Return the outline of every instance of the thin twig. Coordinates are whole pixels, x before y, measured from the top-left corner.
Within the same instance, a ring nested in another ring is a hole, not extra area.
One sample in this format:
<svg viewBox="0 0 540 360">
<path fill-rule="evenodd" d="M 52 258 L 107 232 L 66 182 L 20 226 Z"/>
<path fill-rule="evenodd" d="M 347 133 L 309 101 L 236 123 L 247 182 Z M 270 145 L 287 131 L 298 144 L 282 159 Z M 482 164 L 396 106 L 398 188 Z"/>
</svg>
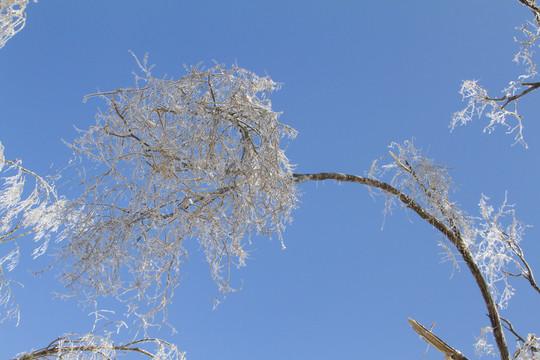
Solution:
<svg viewBox="0 0 540 360">
<path fill-rule="evenodd" d="M 510 322 L 510 321 L 502 317 L 500 317 L 502 321 L 503 321 L 508 325 L 503 325 L 506 329 L 516 336 L 518 339 L 524 343 L 527 341 L 517 333 Z"/>
</svg>

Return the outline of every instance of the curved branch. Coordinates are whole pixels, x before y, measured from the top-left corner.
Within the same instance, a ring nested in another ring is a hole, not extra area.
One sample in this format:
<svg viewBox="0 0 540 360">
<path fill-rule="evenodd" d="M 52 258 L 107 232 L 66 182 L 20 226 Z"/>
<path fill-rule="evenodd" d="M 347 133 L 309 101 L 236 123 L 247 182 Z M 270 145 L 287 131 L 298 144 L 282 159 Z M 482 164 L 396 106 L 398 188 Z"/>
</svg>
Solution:
<svg viewBox="0 0 540 360">
<path fill-rule="evenodd" d="M 314 174 L 293 174 L 295 183 L 310 181 L 334 180 L 358 183 L 380 189 L 394 196 L 407 207 L 417 213 L 420 217 L 433 226 L 452 242 L 459 252 L 464 260 L 474 278 L 479 288 L 487 308 L 490 321 L 493 332 L 502 360 L 510 360 L 511 358 L 505 338 L 500 318 L 497 307 L 492 298 L 489 287 L 472 255 L 464 241 L 458 229 L 451 229 L 445 224 L 427 211 L 413 199 L 394 187 L 386 183 L 377 180 L 354 175 L 338 173 L 318 173 Z"/>
<path fill-rule="evenodd" d="M 535 1 L 533 0 L 517 0 L 521 3 L 526 6 L 530 8 L 533 13 L 538 24 L 539 26 L 540 24 L 540 7 L 536 6 Z"/>
</svg>

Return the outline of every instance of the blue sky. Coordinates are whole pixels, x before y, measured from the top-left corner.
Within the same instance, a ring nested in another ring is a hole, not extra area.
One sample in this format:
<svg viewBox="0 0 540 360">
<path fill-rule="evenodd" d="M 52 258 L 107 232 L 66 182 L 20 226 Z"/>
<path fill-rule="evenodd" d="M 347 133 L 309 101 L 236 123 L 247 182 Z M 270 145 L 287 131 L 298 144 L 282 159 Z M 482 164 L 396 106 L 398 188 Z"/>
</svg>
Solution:
<svg viewBox="0 0 540 360">
<path fill-rule="evenodd" d="M 501 129 L 490 135 L 483 134 L 481 120 L 449 132 L 450 115 L 463 107 L 458 91 L 462 80 L 475 78 L 496 94 L 520 71 L 511 61 L 517 48 L 512 39 L 519 34 L 513 29 L 532 17 L 517 1 L 488 0 L 420 1 L 249 1 L 119 0 L 67 1 L 44 0 L 28 6 L 26 27 L 0 50 L 0 138 L 9 159 L 22 158 L 25 166 L 41 174 L 62 166 L 72 155 L 61 140 L 71 141 L 78 135 L 74 127 L 85 129 L 93 124 L 98 107 L 105 105 L 95 98 L 83 103 L 84 95 L 133 85 L 134 61 L 128 50 L 141 57 L 148 52 L 154 75 L 178 78 L 184 74 L 183 64 L 233 63 L 284 84 L 271 100 L 275 109 L 283 112 L 280 120 L 299 131 L 298 137 L 288 145 L 287 154 L 299 172 L 336 171 L 363 175 L 373 160 L 386 153 L 390 142 L 412 139 L 431 156 L 453 168 L 452 175 L 460 189 L 453 198 L 474 215 L 482 192 L 500 204 L 507 190 L 509 202 L 517 204 L 518 218 L 534 227 L 527 229 L 525 247 L 533 267 L 540 268 L 538 234 L 540 195 L 537 190 L 540 127 L 533 108 L 537 93 L 523 100 L 520 106 L 525 118 L 525 136 L 530 148 L 511 146 L 514 140 Z M 373 200 L 361 185 L 328 183 L 301 183 L 301 207 L 293 213 L 294 221 L 283 234 L 287 250 L 282 250 L 279 241 L 256 237 L 249 266 L 234 273 L 233 281 L 244 290 L 230 295 L 215 311 L 210 301 L 218 292 L 195 245 L 168 317 L 179 333 L 175 334 L 164 328 L 158 335 L 176 343 L 192 359 L 284 359 L 421 358 L 427 346 L 412 330 L 406 321 L 409 316 L 428 326 L 436 322 L 434 332 L 472 358 L 472 344 L 481 326 L 489 325 L 481 298 L 467 269 L 453 273 L 451 263 L 441 263 L 440 235 L 414 215 L 398 211 L 386 219 L 383 231 L 383 199 Z M 62 334 L 91 328 L 90 309 L 78 306 L 76 300 L 54 300 L 51 291 L 59 288 L 53 273 L 36 278 L 25 270 L 43 267 L 50 258 L 30 261 L 31 239 L 24 239 L 20 247 L 28 253 L 12 276 L 26 285 L 15 290 L 22 312 L 18 328 L 13 322 L 0 325 L 0 357 L 8 358 L 20 352 L 43 346 Z M 509 310 L 503 313 L 525 335 L 540 321 L 533 292 L 518 280 Z M 103 306 L 114 307 L 120 315 L 123 307 L 104 299 Z M 442 357 L 431 349 L 431 358 Z"/>
</svg>

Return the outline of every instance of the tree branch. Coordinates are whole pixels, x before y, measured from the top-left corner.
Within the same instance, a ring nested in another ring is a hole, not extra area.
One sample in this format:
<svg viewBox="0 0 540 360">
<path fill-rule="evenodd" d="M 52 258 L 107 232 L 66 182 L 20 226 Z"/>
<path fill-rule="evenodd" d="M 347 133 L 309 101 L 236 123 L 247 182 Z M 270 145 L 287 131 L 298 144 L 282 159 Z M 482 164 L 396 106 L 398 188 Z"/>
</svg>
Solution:
<svg viewBox="0 0 540 360">
<path fill-rule="evenodd" d="M 500 318 L 497 307 L 490 293 L 489 287 L 472 255 L 464 241 L 458 229 L 451 229 L 445 224 L 427 211 L 412 198 L 389 184 L 377 180 L 354 175 L 350 175 L 339 173 L 318 173 L 314 174 L 293 174 L 296 183 L 311 181 L 315 181 L 332 180 L 352 182 L 378 188 L 394 196 L 407 207 L 414 211 L 423 219 L 433 226 L 452 242 L 459 252 L 476 281 L 486 305 L 493 332 L 502 360 L 510 360 L 511 358 L 505 338 Z"/>
<path fill-rule="evenodd" d="M 510 96 L 505 96 L 501 98 L 492 98 L 486 97 L 486 100 L 501 102 L 505 101 L 505 103 L 499 108 L 503 109 L 510 103 L 517 100 L 522 97 L 526 95 L 526 94 L 535 90 L 539 88 L 540 86 L 540 82 L 534 82 L 532 83 L 523 83 L 520 85 L 524 86 L 528 86 L 528 88 L 524 90 L 520 93 L 516 95 Z"/>
<path fill-rule="evenodd" d="M 428 330 L 416 321 L 410 318 L 407 320 L 412 327 L 414 331 L 420 335 L 428 344 L 432 345 L 435 349 L 444 354 L 446 359 L 451 360 L 468 360 L 461 352 L 453 348 L 431 332 L 432 331 Z"/>
<path fill-rule="evenodd" d="M 540 7 L 536 6 L 535 1 L 536 0 L 517 0 L 521 3 L 531 9 L 539 26 L 540 26 Z"/>
<path fill-rule="evenodd" d="M 58 338 L 42 349 L 23 354 L 11 360 L 35 360 L 51 358 L 54 359 L 62 359 L 67 355 L 73 355 L 79 353 L 90 353 L 98 356 L 91 356 L 97 359 L 102 358 L 108 360 L 112 358 L 116 359 L 116 352 L 138 353 L 153 359 L 176 359 L 180 360 L 184 359 L 183 353 L 176 351 L 174 346 L 163 340 L 152 338 L 147 338 L 134 341 L 120 345 L 114 345 L 114 343 L 107 341 L 103 344 L 97 343 L 92 343 L 92 339 L 88 339 L 84 337 L 72 339 L 69 335 L 64 337 Z M 139 346 L 152 344 L 169 349 L 173 349 L 171 356 L 154 354 Z M 113 357 L 110 357 L 111 351 L 113 352 Z"/>
</svg>

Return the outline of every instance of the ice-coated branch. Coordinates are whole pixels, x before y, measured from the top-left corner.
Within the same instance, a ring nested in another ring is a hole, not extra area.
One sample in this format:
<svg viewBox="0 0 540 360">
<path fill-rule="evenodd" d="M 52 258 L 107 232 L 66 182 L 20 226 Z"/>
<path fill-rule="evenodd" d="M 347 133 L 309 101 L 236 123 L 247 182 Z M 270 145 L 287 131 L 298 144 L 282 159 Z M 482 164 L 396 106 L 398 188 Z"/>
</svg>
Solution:
<svg viewBox="0 0 540 360">
<path fill-rule="evenodd" d="M 69 334 L 54 340 L 50 344 L 43 348 L 19 355 L 11 360 L 66 359 L 91 360 L 106 360 L 115 359 L 132 354 L 137 354 L 155 360 L 185 360 L 184 353 L 180 352 L 176 346 L 162 340 L 153 338 L 146 338 L 133 341 L 122 344 L 115 344 L 110 337 L 110 334 L 101 335 L 91 334 L 80 335 L 76 334 Z"/>
</svg>

